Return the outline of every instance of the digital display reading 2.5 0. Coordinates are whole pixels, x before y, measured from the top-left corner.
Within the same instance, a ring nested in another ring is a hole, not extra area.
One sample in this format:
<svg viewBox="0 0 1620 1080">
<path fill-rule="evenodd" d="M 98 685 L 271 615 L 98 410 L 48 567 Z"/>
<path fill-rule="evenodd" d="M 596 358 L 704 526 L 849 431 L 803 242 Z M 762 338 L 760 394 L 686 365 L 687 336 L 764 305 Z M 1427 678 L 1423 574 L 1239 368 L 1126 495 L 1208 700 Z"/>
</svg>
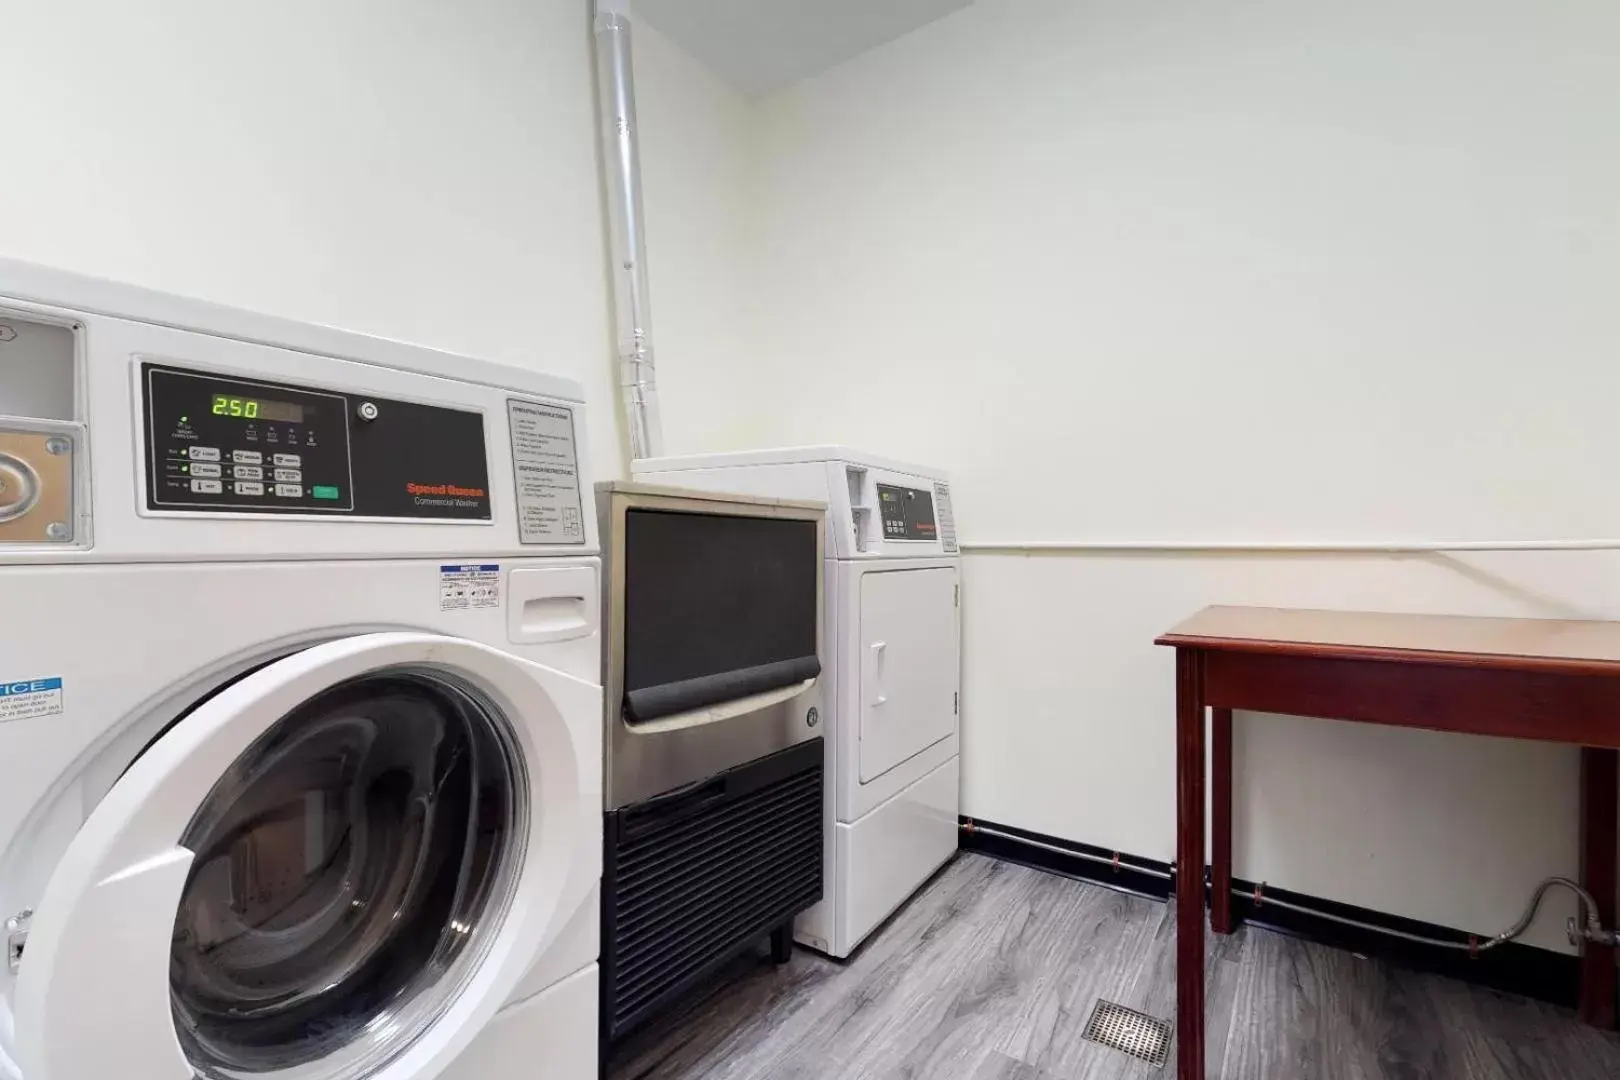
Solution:
<svg viewBox="0 0 1620 1080">
<path fill-rule="evenodd" d="M 285 402 L 247 398 L 215 394 L 212 399 L 211 411 L 215 415 L 229 416 L 252 420 L 256 419 L 276 422 L 303 423 L 306 409 L 301 405 Z"/>
</svg>

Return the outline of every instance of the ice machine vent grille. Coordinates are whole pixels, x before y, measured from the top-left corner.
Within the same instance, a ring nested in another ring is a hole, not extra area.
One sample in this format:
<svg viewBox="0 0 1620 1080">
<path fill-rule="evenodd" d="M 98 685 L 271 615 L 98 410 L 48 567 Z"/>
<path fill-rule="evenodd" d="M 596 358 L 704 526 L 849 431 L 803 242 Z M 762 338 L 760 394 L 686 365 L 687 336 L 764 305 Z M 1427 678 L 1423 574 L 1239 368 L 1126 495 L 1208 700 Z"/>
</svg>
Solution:
<svg viewBox="0 0 1620 1080">
<path fill-rule="evenodd" d="M 736 794 L 722 786 L 683 802 L 665 814 L 658 810 L 609 826 L 604 938 L 604 1032 L 611 1041 L 641 1023 L 748 943 L 761 937 L 822 898 L 823 743 L 818 739 L 764 760 L 781 769 L 779 759 L 792 755 L 800 763 L 796 771 Z"/>
</svg>

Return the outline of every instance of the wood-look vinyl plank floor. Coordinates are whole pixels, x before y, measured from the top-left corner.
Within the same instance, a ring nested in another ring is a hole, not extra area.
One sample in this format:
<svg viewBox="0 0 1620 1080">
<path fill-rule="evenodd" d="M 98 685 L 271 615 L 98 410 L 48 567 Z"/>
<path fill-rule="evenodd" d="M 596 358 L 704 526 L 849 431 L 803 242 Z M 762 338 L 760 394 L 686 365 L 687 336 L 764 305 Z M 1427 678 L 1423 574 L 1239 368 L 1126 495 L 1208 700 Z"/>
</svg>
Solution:
<svg viewBox="0 0 1620 1080">
<path fill-rule="evenodd" d="M 1174 1016 L 1174 911 L 1169 906 L 978 855 L 962 854 L 844 964 L 800 950 L 788 965 L 774 969 L 760 955 L 744 958 L 689 1005 L 617 1049 L 609 1080 L 1171 1080 L 1174 1062 L 1161 1070 L 1080 1037 L 1099 996 L 1169 1020 Z M 1228 937 L 1208 936 L 1208 1076 L 1225 1080 L 1613 1080 L 1620 1075 L 1620 1038 L 1583 1026 L 1570 1011 L 1432 976 L 1417 974 L 1254 927 Z"/>
</svg>

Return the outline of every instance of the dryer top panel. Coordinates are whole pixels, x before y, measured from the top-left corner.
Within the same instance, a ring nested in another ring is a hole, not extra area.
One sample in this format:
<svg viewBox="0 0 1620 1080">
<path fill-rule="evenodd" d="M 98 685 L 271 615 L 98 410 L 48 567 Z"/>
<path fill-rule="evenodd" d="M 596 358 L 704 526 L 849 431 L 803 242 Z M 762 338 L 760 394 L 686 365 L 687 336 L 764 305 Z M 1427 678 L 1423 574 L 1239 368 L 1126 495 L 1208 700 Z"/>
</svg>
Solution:
<svg viewBox="0 0 1620 1080">
<path fill-rule="evenodd" d="M 898 462 L 845 447 L 822 446 L 647 459 L 632 464 L 637 479 L 717 492 L 816 500 L 827 503 L 828 555 L 847 559 L 906 558 L 959 554 L 950 484 L 944 470 Z"/>
<path fill-rule="evenodd" d="M 817 445 L 664 457 L 638 460 L 632 464 L 632 472 L 637 476 L 688 470 L 753 466 L 813 463 L 839 463 L 872 469 L 886 470 L 933 479 L 947 479 L 943 470 L 885 457 L 842 445 Z"/>
</svg>

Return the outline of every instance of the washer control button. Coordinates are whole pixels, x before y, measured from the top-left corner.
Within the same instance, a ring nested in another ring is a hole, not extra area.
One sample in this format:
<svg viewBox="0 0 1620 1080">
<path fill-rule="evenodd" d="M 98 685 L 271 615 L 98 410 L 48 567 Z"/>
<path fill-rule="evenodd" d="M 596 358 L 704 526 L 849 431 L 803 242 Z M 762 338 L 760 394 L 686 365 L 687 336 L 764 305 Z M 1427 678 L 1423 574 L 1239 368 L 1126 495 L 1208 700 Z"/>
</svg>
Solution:
<svg viewBox="0 0 1620 1080">
<path fill-rule="evenodd" d="M 222 494 L 222 481 L 214 479 L 192 479 L 191 484 L 191 489 L 194 493 L 205 494 Z"/>
<path fill-rule="evenodd" d="M 255 451 L 235 450 L 232 454 L 232 461 L 238 464 L 251 465 L 257 465 L 262 463 L 263 456 L 261 452 Z"/>
<path fill-rule="evenodd" d="M 279 497 L 297 498 L 301 498 L 303 494 L 302 486 L 298 484 L 277 483 L 274 489 L 275 495 Z"/>
<path fill-rule="evenodd" d="M 262 496 L 264 492 L 264 483 L 253 481 L 237 481 L 234 486 L 235 494 L 246 496 Z"/>
<path fill-rule="evenodd" d="M 221 460 L 221 453 L 218 448 L 201 446 L 190 446 L 187 452 L 191 461 L 217 462 Z"/>
<path fill-rule="evenodd" d="M 222 474 L 220 465 L 207 463 L 196 463 L 188 467 L 190 476 L 204 478 L 219 478 Z"/>
<path fill-rule="evenodd" d="M 301 482 L 302 478 L 301 471 L 297 469 L 277 468 L 274 471 L 274 479 L 279 482 L 296 483 Z"/>
<path fill-rule="evenodd" d="M 273 455 L 273 464 L 278 467 L 298 468 L 301 467 L 301 455 L 295 454 L 277 453 Z"/>
</svg>

